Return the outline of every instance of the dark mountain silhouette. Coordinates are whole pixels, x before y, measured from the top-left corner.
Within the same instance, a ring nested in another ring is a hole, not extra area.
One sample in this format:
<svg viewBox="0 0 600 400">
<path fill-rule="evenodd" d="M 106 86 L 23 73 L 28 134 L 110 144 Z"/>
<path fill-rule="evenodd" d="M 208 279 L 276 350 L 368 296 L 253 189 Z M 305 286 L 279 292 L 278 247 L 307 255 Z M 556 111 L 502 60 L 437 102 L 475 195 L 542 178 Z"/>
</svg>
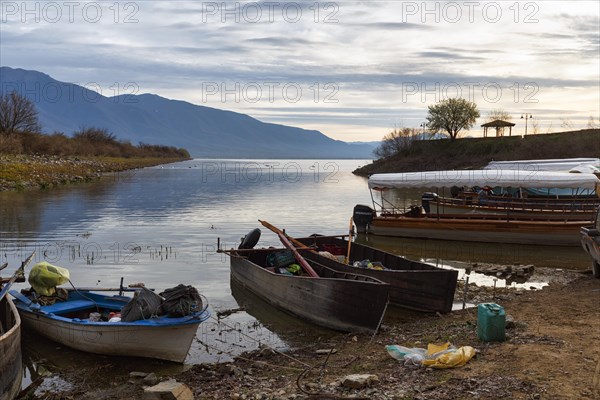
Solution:
<svg viewBox="0 0 600 400">
<path fill-rule="evenodd" d="M 107 97 L 80 85 L 58 81 L 38 71 L 0 67 L 0 91 L 4 93 L 16 90 L 34 102 L 39 113 L 40 122 L 45 133 L 62 132 L 68 135 L 83 127 L 106 128 L 120 139 L 138 143 L 159 144 L 187 148 L 194 157 L 260 158 L 370 158 L 374 147 L 370 144 L 355 144 L 331 139 L 318 131 L 262 122 L 245 114 L 196 105 L 183 101 L 167 99 L 154 94 L 126 95 Z"/>
</svg>

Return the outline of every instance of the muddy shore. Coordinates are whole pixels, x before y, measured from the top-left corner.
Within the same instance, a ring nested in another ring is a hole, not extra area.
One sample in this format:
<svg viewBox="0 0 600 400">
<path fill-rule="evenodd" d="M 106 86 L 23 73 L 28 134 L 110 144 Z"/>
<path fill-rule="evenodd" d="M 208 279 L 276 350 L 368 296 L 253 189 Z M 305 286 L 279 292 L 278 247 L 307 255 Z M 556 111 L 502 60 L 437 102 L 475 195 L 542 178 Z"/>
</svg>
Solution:
<svg viewBox="0 0 600 400">
<path fill-rule="evenodd" d="M 111 373 L 111 358 L 105 358 L 88 368 L 67 368 L 53 372 L 54 376 L 71 383 L 69 390 L 40 392 L 33 398 L 56 399 L 138 399 L 143 397 L 144 386 L 170 378 L 187 384 L 197 399 L 407 399 L 594 399 L 600 394 L 600 281 L 587 272 L 543 268 L 535 272 L 550 277 L 550 284 L 541 290 L 503 289 L 480 288 L 470 284 L 469 301 L 474 303 L 494 300 L 503 306 L 511 321 L 506 329 L 507 341 L 499 343 L 483 343 L 476 337 L 477 310 L 473 308 L 452 312 L 448 315 L 388 312 L 379 333 L 373 337 L 349 334 L 335 334 L 310 341 L 283 354 L 264 347 L 260 350 L 237 357 L 234 362 L 188 366 L 187 371 L 159 376 L 149 375 L 146 380 L 131 373 Z M 388 355 L 385 346 L 391 344 L 413 347 L 425 347 L 430 343 L 448 341 L 456 346 L 473 346 L 478 354 L 464 366 L 452 369 L 436 369 L 406 366 Z M 349 374 L 373 374 L 377 379 L 365 388 L 348 388 L 340 382 Z M 103 378 L 101 386 L 94 377 L 99 374 L 111 376 L 109 386 Z M 334 354 L 317 354 L 317 350 L 336 349 Z M 459 286 L 456 298 L 462 298 L 463 288 Z M 308 332 L 294 332 L 300 336 Z"/>
</svg>

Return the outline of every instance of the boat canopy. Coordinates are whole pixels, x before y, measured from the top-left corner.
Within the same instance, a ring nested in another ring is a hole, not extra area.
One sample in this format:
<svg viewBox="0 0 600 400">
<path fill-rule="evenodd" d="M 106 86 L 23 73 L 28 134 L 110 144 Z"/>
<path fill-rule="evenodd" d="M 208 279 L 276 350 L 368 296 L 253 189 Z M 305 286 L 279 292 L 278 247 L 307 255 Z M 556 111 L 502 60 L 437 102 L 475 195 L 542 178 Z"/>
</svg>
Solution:
<svg viewBox="0 0 600 400">
<path fill-rule="evenodd" d="M 535 171 L 557 171 L 580 172 L 588 172 L 592 173 L 598 171 L 598 166 L 600 166 L 600 158 L 571 158 L 567 159 L 550 159 L 528 160 L 500 161 L 493 161 L 484 167 L 485 170 L 492 169 L 512 170 Z"/>
<path fill-rule="evenodd" d="M 593 173 L 577 173 L 542 171 L 504 170 L 459 170 L 429 171 L 406 173 L 373 174 L 369 179 L 369 189 L 382 190 L 390 188 L 420 188 L 466 186 L 471 187 L 479 186 L 525 188 L 564 188 L 595 189 L 598 184 L 600 188 L 600 180 Z"/>
</svg>

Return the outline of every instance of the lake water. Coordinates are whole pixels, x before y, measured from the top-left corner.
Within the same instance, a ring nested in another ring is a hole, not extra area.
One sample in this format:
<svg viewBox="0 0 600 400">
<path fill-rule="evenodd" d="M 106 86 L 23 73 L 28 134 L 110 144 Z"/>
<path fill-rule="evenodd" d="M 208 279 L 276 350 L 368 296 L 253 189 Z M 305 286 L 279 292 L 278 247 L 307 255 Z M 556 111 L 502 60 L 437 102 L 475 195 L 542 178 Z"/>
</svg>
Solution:
<svg viewBox="0 0 600 400">
<path fill-rule="evenodd" d="M 354 204 L 372 204 L 366 179 L 352 175 L 351 171 L 370 161 L 348 160 L 197 160 L 116 174 L 94 183 L 60 187 L 43 191 L 0 193 L 0 262 L 8 261 L 12 271 L 35 249 L 37 262 L 43 260 L 70 269 L 72 282 L 77 286 L 116 287 L 123 276 L 125 283 L 144 282 L 147 286 L 161 290 L 183 283 L 195 286 L 208 300 L 212 312 L 239 307 L 235 299 L 245 295 L 231 292 L 229 279 L 229 261 L 227 255 L 215 253 L 218 237 L 224 248 L 237 247 L 241 237 L 252 229 L 260 226 L 259 218 L 285 229 L 291 236 L 305 236 L 313 233 L 332 234 L 346 233 Z M 481 244 L 360 236 L 359 240 L 408 257 L 457 268 L 475 262 L 515 263 L 564 268 L 586 269 L 590 262 L 581 248 L 542 247 Z M 229 353 L 248 349 L 254 340 L 243 335 L 267 335 L 273 344 L 285 346 L 285 328 L 298 322 L 271 311 L 265 313 L 261 305 L 253 310 L 264 319 L 276 315 L 266 329 L 247 313 L 232 314 L 224 323 L 245 328 L 244 334 L 236 333 L 241 345 L 223 348 Z M 224 343 L 222 325 L 216 329 L 213 322 L 204 326 L 200 336 L 209 341 L 210 349 L 194 342 L 188 364 L 228 358 L 214 349 Z M 276 235 L 263 228 L 260 244 L 280 246 Z M 408 204 L 418 202 L 422 191 L 403 192 L 402 201 Z M 32 352 L 49 350 L 46 345 Z"/>
</svg>

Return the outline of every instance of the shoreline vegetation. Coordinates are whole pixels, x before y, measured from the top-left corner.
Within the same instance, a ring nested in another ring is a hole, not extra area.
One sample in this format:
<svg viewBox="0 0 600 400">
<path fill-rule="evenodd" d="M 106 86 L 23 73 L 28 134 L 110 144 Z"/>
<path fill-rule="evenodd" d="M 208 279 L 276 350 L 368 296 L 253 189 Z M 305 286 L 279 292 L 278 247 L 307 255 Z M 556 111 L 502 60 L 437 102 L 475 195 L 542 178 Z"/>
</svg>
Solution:
<svg viewBox="0 0 600 400">
<path fill-rule="evenodd" d="M 539 135 L 503 137 L 473 138 L 466 138 L 454 140 L 412 140 L 403 149 L 388 157 L 376 160 L 372 163 L 352 171 L 355 175 L 367 177 L 376 173 L 391 173 L 462 169 L 476 169 L 484 167 L 491 161 L 503 161 L 533 159 L 573 158 L 584 157 L 598 157 L 600 153 L 600 129 L 587 129 L 583 130 Z"/>
<path fill-rule="evenodd" d="M 59 132 L 49 135 L 27 132 L 0 135 L 0 191 L 33 189 L 38 188 L 45 189 L 66 184 L 92 181 L 98 179 L 105 174 L 187 160 L 191 159 L 188 150 L 162 145 L 152 145 L 141 143 L 136 146 L 129 142 L 116 139 L 114 135 L 103 129 L 86 128 L 78 131 L 71 138 Z"/>
<path fill-rule="evenodd" d="M 140 157 L 126 158 L 122 157 L 80 156 L 20 155 L 14 155 L 0 154 L 0 192 L 4 191 L 36 189 L 47 189 L 62 185 L 77 183 L 88 182 L 99 179 L 106 174 L 183 161 L 190 158 L 172 157 Z"/>
</svg>

